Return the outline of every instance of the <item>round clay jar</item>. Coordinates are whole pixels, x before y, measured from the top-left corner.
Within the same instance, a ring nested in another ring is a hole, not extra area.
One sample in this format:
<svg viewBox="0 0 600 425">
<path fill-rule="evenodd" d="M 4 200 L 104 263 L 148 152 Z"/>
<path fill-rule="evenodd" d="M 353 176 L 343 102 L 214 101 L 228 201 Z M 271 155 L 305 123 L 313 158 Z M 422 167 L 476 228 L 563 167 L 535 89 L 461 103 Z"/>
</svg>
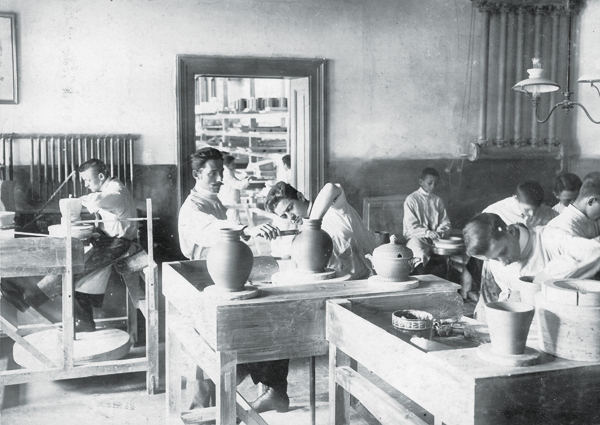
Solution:
<svg viewBox="0 0 600 425">
<path fill-rule="evenodd" d="M 296 262 L 298 269 L 312 273 L 320 273 L 324 272 L 332 254 L 333 250 L 333 245 L 332 240 L 328 233 L 321 228 L 322 219 L 308 219 L 303 219 L 302 230 L 294 239 L 292 243 L 292 259 Z"/>
<path fill-rule="evenodd" d="M 372 263 L 375 270 L 378 275 L 387 280 L 399 282 L 408 280 L 408 276 L 413 270 L 415 261 L 421 261 L 417 258 L 413 258 L 413 251 L 401 244 L 397 244 L 394 236 L 390 243 L 381 245 L 374 250 L 372 255 L 367 254 L 366 256 Z"/>
<path fill-rule="evenodd" d="M 220 229 L 221 240 L 210 249 L 207 258 L 207 268 L 210 275 L 216 286 L 221 290 L 229 292 L 236 292 L 244 290 L 253 266 L 253 256 L 252 251 L 249 246 L 240 240 L 241 230 L 237 230 L 229 229 Z"/>
</svg>

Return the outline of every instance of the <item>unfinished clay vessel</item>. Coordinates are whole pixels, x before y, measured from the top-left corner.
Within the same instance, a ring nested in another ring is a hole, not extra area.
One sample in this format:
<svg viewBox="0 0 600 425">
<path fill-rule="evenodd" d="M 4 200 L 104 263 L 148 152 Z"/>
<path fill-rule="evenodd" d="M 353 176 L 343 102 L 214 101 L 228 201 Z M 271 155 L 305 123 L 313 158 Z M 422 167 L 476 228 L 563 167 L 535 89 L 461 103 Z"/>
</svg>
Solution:
<svg viewBox="0 0 600 425">
<path fill-rule="evenodd" d="M 397 238 L 393 234 L 390 239 L 390 243 L 384 244 L 378 247 L 373 251 L 373 255 L 367 254 L 366 258 L 370 260 L 378 276 L 388 281 L 401 282 L 407 281 L 411 272 L 413 271 L 414 267 L 421 259 L 417 257 L 413 257 L 413 253 L 411 249 L 401 244 L 397 243 Z"/>
<path fill-rule="evenodd" d="M 499 354 L 510 355 L 519 355 L 524 353 L 528 334 L 535 311 L 534 307 L 529 304 L 521 302 L 510 302 L 492 302 L 485 305 L 485 312 L 489 330 L 493 351 Z"/>
<path fill-rule="evenodd" d="M 221 240 L 211 248 L 208 254 L 206 262 L 208 271 L 217 288 L 224 291 L 231 292 L 243 291 L 253 267 L 253 256 L 251 248 L 240 240 L 241 230 L 227 229 L 221 229 Z"/>
<path fill-rule="evenodd" d="M 298 269 L 312 273 L 320 273 L 324 272 L 333 251 L 333 244 L 331 238 L 327 232 L 321 229 L 322 219 L 304 219 L 301 233 L 296 235 L 292 243 L 292 259 L 296 262 Z"/>
</svg>

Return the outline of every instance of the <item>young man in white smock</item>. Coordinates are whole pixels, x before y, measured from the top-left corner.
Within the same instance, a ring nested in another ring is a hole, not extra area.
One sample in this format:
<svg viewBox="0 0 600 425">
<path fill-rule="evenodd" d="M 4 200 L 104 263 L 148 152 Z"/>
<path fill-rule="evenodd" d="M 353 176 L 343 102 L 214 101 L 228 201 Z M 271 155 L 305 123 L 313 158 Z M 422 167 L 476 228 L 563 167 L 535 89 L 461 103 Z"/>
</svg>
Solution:
<svg viewBox="0 0 600 425">
<path fill-rule="evenodd" d="M 179 218 L 179 234 L 181 251 L 188 259 L 204 259 L 212 245 L 219 241 L 221 228 L 243 228 L 243 237 L 247 239 L 260 235 L 270 240 L 278 236 L 280 230 L 268 223 L 251 228 L 243 226 L 239 223 L 228 219 L 225 207 L 217 197 L 223 182 L 223 157 L 220 151 L 209 147 L 200 149 L 191 156 L 192 171 L 196 184 L 180 209 Z M 251 404 L 254 410 L 260 413 L 268 410 L 287 411 L 289 406 L 289 399 L 287 393 L 287 378 L 289 366 L 289 359 L 243 364 L 237 364 L 237 381 L 239 385 L 249 373 L 255 384 L 263 383 L 266 391 Z M 197 390 L 191 408 L 206 407 L 214 400 L 214 386 L 205 381 L 197 380 Z"/>
<path fill-rule="evenodd" d="M 433 168 L 425 168 L 422 172 L 419 181 L 420 188 L 407 197 L 404 204 L 404 215 L 403 222 L 404 236 L 407 240 L 407 247 L 411 249 L 414 257 L 420 258 L 422 262 L 416 264 L 414 274 L 424 274 L 424 268 L 430 260 L 433 250 L 434 242 L 449 235 L 451 228 L 451 224 L 442 199 L 433 192 L 439 180 L 439 173 Z"/>
<path fill-rule="evenodd" d="M 343 188 L 338 184 L 327 183 L 312 202 L 307 199 L 291 185 L 279 181 L 269 192 L 265 204 L 267 211 L 271 212 L 295 225 L 301 225 L 303 218 L 322 219 L 322 228 L 332 237 L 333 251 L 328 267 L 343 274 L 351 274 L 350 280 L 365 279 L 372 275 L 372 268 L 365 256 L 372 253 L 376 246 L 375 235 L 367 227 L 353 207 L 348 204 Z"/>
</svg>

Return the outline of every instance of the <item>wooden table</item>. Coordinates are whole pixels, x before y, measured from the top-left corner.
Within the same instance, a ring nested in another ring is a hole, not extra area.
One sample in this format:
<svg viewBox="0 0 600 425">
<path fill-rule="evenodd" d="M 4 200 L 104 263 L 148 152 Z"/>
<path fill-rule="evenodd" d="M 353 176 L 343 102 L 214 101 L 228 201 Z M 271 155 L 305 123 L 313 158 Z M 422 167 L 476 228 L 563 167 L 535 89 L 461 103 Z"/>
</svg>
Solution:
<svg viewBox="0 0 600 425">
<path fill-rule="evenodd" d="M 388 297 L 366 297 L 347 300 L 332 300 L 327 302 L 327 338 L 330 343 L 330 424 L 343 424 L 347 420 L 351 394 L 379 418 L 382 424 L 425 424 L 422 420 L 352 368 L 356 361 L 434 415 L 436 424 L 458 425 L 481 424 L 591 424 L 600 422 L 600 363 L 576 362 L 543 354 L 541 364 L 523 367 L 501 366 L 479 359 L 476 347 L 460 348 L 469 345 L 462 337 L 448 339 L 444 350 L 427 352 L 410 343 L 408 338 L 394 329 L 391 323 L 391 312 L 404 302 L 403 298 L 395 295 Z M 527 346 L 537 347 L 534 330 Z"/>
<path fill-rule="evenodd" d="M 206 270 L 205 260 L 163 263 L 163 291 L 166 301 L 167 365 L 167 382 L 169 423 L 181 423 L 181 359 L 184 352 L 192 358 L 194 363 L 202 368 L 215 383 L 217 407 L 195 414 L 195 418 L 216 418 L 217 424 L 234 425 L 236 420 L 236 398 L 238 416 L 247 423 L 265 423 L 236 392 L 236 364 L 291 358 L 311 357 L 328 353 L 328 344 L 325 338 L 325 301 L 332 298 L 351 297 L 378 294 L 394 294 L 401 298 L 406 297 L 411 305 L 426 307 L 457 316 L 462 314 L 462 298 L 457 294 L 458 285 L 433 276 L 418 276 L 422 281 L 419 287 L 407 292 L 398 292 L 393 284 L 372 284 L 365 280 L 330 283 L 283 285 L 257 284 L 260 279 L 267 279 L 277 268 L 267 270 L 255 260 L 255 269 L 250 278 L 260 289 L 260 296 L 256 299 L 233 301 L 219 301 L 200 291 L 212 282 Z"/>
</svg>

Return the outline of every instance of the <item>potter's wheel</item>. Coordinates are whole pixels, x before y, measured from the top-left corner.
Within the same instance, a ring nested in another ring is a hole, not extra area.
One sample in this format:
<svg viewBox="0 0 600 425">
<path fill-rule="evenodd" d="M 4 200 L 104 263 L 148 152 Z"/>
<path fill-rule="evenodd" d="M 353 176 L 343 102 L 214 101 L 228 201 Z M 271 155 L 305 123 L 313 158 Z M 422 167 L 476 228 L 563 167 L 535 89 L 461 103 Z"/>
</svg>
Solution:
<svg viewBox="0 0 600 425">
<path fill-rule="evenodd" d="M 326 268 L 324 273 L 312 273 L 296 269 L 292 269 L 284 270 L 274 273 L 272 277 L 273 284 L 293 284 L 316 283 L 325 283 L 345 281 L 350 279 L 351 274 L 341 274 L 332 269 Z"/>
<path fill-rule="evenodd" d="M 533 348 L 525 347 L 525 350 L 523 354 L 518 354 L 514 355 L 497 353 L 495 352 L 491 343 L 480 345 L 477 349 L 477 353 L 480 358 L 488 362 L 506 366 L 511 366 L 518 367 L 534 365 L 540 363 L 541 359 L 541 353 Z"/>
<path fill-rule="evenodd" d="M 384 278 L 378 275 L 373 275 L 368 278 L 368 282 L 371 284 L 375 284 L 379 286 L 384 285 L 389 288 L 399 291 L 404 291 L 409 290 L 415 288 L 419 286 L 419 281 L 417 277 L 409 276 L 407 280 L 403 281 L 396 281 Z"/>
<path fill-rule="evenodd" d="M 215 285 L 211 285 L 204 288 L 203 292 L 208 296 L 213 297 L 220 300 L 236 300 L 251 299 L 257 297 L 259 293 L 259 289 L 255 286 L 247 283 L 244 290 L 240 291 L 230 292 L 232 291 L 225 291 Z"/>
</svg>

